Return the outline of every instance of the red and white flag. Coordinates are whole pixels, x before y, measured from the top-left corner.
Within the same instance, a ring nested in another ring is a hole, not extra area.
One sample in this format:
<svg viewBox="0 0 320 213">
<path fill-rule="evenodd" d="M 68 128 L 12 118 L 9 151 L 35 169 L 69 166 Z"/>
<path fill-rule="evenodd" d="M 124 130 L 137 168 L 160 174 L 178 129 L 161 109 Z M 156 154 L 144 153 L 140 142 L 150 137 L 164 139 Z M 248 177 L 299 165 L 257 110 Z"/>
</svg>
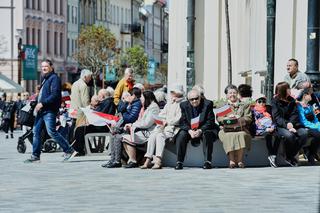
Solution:
<svg viewBox="0 0 320 213">
<path fill-rule="evenodd" d="M 76 119 L 77 117 L 78 111 L 75 109 L 73 109 L 69 108 L 68 111 L 68 115 L 71 119 L 72 118 Z"/>
<path fill-rule="evenodd" d="M 214 111 L 217 117 L 222 117 L 232 112 L 232 110 L 230 106 L 228 105 L 224 105 L 224 106 L 219 108 L 215 110 Z"/>
<path fill-rule="evenodd" d="M 70 95 L 68 91 L 62 91 L 61 93 L 61 97 L 62 101 L 70 101 L 71 99 L 70 100 Z"/>
<path fill-rule="evenodd" d="M 81 109 L 84 113 L 86 117 L 89 124 L 97 126 L 104 126 L 108 124 L 115 125 L 120 118 L 117 116 L 112 115 L 100 112 L 97 112 L 87 108 L 81 108 Z"/>
<path fill-rule="evenodd" d="M 196 117 L 191 119 L 191 129 L 198 129 L 200 122 L 200 115 Z"/>
<path fill-rule="evenodd" d="M 163 125 L 164 123 L 163 119 L 157 115 L 154 115 L 154 123 L 158 125 Z"/>
</svg>

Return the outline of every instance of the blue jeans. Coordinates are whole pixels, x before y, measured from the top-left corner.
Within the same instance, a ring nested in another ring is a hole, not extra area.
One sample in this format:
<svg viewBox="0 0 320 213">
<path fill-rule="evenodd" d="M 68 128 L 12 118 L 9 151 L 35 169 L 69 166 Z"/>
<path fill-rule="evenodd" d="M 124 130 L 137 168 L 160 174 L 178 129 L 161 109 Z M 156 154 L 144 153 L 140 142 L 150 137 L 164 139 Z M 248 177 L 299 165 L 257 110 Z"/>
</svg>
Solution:
<svg viewBox="0 0 320 213">
<path fill-rule="evenodd" d="M 37 157 L 40 157 L 42 147 L 42 143 L 40 135 L 41 135 L 41 131 L 44 126 L 43 124 L 45 124 L 46 129 L 49 136 L 60 145 L 64 152 L 68 153 L 72 153 L 73 149 L 65 138 L 61 136 L 61 134 L 57 132 L 56 127 L 56 114 L 53 112 L 47 112 L 44 114 L 40 113 L 36 116 L 33 131 L 33 155 Z"/>
</svg>

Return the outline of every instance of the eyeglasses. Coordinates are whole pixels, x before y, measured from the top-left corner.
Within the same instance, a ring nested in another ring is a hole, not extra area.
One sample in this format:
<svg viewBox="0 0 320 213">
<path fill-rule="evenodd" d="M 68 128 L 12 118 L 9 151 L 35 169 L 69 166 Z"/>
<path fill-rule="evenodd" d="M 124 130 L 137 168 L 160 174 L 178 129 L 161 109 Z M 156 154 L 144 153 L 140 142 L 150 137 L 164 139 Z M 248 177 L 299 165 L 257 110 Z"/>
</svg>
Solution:
<svg viewBox="0 0 320 213">
<path fill-rule="evenodd" d="M 199 97 L 194 97 L 196 98 L 190 98 L 189 100 L 190 102 L 194 101 L 198 101 L 199 99 Z"/>
<path fill-rule="evenodd" d="M 261 99 L 257 100 L 257 103 L 266 103 L 266 100 L 264 99 Z"/>
</svg>

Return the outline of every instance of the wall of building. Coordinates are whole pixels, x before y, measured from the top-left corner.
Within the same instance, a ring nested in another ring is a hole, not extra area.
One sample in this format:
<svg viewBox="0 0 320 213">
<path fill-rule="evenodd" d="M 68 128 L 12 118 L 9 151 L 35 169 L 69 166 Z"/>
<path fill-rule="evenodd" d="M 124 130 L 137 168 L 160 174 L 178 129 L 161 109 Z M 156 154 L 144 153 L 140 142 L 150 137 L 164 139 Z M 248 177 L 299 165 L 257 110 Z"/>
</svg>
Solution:
<svg viewBox="0 0 320 213">
<path fill-rule="evenodd" d="M 264 77 L 260 75 L 267 71 L 266 54 L 266 0 L 259 1 L 251 0 L 229 0 L 229 8 L 231 39 L 232 59 L 232 75 L 234 84 L 248 83 L 252 85 L 255 95 L 262 93 Z M 225 9 L 224 1 L 214 0 L 201 0 L 196 1 L 195 12 L 196 17 L 195 26 L 195 83 L 203 85 L 206 91 L 206 96 L 211 99 L 216 99 L 224 97 L 223 91 L 226 86 L 228 81 L 227 76 L 228 65 L 226 32 Z M 300 63 L 300 69 L 305 72 L 306 62 L 307 9 L 307 0 L 285 0 L 281 1 L 277 1 L 276 10 L 275 72 L 275 83 L 282 81 L 283 77 L 286 73 L 286 64 L 288 59 L 293 57 L 298 59 Z M 186 79 L 186 71 L 187 45 L 186 34 L 187 24 L 186 19 L 187 1 L 171 1 L 169 8 L 170 15 L 169 30 L 169 54 L 168 83 L 178 82 L 185 85 Z"/>
</svg>

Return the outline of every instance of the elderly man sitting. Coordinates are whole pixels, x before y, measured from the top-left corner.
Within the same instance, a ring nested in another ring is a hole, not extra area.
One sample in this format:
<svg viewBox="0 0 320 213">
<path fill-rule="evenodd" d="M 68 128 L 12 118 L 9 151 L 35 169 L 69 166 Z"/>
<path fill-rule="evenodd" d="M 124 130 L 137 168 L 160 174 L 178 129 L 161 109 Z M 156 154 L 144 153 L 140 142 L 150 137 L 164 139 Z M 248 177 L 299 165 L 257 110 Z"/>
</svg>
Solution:
<svg viewBox="0 0 320 213">
<path fill-rule="evenodd" d="M 177 155 L 177 163 L 175 169 L 179 170 L 183 169 L 183 164 L 186 152 L 187 144 L 190 139 L 194 143 L 199 143 L 201 139 L 203 141 L 205 160 L 203 167 L 203 169 L 211 169 L 212 167 L 211 163 L 212 159 L 213 143 L 217 138 L 217 133 L 216 131 L 217 127 L 215 123 L 215 116 L 213 112 L 213 102 L 205 99 L 201 97 L 199 90 L 193 89 L 188 93 L 188 101 L 185 101 L 180 104 L 181 112 L 181 117 L 179 126 L 180 130 L 176 137 Z"/>
</svg>

